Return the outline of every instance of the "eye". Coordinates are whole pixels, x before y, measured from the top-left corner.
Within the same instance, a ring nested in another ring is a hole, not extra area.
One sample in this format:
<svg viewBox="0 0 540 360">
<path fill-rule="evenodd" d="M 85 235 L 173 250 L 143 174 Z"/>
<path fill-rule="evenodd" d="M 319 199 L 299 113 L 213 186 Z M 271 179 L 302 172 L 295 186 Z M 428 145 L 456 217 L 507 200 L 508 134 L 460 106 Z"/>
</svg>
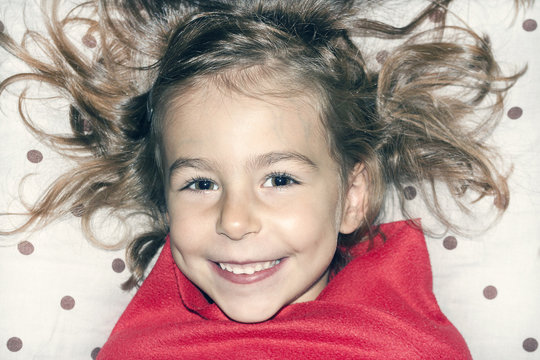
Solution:
<svg viewBox="0 0 540 360">
<path fill-rule="evenodd" d="M 216 184 L 212 181 L 208 179 L 193 179 L 183 188 L 198 191 L 208 191 L 217 190 L 218 188 L 217 184 Z"/>
<path fill-rule="evenodd" d="M 278 174 L 273 174 L 269 176 L 266 180 L 263 185 L 263 187 L 282 187 L 289 186 L 294 184 L 298 184 L 298 182 L 289 175 L 284 173 L 276 173 Z"/>
</svg>

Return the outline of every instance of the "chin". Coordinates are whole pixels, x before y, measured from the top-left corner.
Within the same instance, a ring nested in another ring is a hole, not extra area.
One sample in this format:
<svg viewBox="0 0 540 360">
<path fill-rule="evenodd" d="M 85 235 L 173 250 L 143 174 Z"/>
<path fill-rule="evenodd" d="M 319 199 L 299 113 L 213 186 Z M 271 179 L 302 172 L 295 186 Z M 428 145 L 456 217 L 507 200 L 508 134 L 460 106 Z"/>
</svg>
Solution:
<svg viewBox="0 0 540 360">
<path fill-rule="evenodd" d="M 268 320 L 278 313 L 281 308 L 273 309 L 275 308 L 255 308 L 252 306 L 242 306 L 242 304 L 238 304 L 230 308 L 226 306 L 222 307 L 219 303 L 217 304 L 227 317 L 234 321 L 242 323 L 259 323 Z"/>
</svg>

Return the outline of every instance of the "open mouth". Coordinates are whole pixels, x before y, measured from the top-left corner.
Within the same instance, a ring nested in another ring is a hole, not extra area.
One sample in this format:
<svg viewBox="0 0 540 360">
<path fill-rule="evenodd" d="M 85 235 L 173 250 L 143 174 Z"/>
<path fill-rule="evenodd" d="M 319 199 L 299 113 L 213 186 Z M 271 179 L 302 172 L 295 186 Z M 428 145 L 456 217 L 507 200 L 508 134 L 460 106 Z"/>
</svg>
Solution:
<svg viewBox="0 0 540 360">
<path fill-rule="evenodd" d="M 215 270 L 219 276 L 233 283 L 246 285 L 258 282 L 273 276 L 275 274 L 280 270 L 285 262 L 286 258 L 268 261 L 238 264 L 240 263 L 213 262 Z"/>
<path fill-rule="evenodd" d="M 234 274 L 244 274 L 251 275 L 258 272 L 269 269 L 279 264 L 282 261 L 279 259 L 277 260 L 245 264 L 218 263 L 221 269 L 228 271 Z"/>
</svg>

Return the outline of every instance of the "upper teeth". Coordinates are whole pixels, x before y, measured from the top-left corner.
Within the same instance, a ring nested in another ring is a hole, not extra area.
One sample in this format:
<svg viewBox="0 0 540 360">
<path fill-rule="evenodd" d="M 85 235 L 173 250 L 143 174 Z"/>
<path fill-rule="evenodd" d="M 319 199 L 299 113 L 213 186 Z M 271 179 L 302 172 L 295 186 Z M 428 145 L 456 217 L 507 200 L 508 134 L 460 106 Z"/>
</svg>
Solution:
<svg viewBox="0 0 540 360">
<path fill-rule="evenodd" d="M 275 260 L 273 261 L 261 262 L 257 263 L 243 264 L 244 265 L 225 263 L 218 263 L 222 270 L 226 270 L 235 274 L 252 274 L 259 271 L 268 269 L 278 264 L 281 260 Z"/>
</svg>

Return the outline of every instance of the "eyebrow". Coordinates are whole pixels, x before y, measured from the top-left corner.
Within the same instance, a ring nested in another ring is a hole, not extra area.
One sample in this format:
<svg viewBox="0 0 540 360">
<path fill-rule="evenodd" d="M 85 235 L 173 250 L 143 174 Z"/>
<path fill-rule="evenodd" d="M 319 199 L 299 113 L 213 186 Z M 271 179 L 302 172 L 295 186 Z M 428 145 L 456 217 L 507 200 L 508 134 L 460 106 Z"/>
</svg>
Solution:
<svg viewBox="0 0 540 360">
<path fill-rule="evenodd" d="M 318 167 L 308 156 L 295 152 L 270 152 L 259 155 L 249 160 L 248 165 L 249 168 L 260 168 L 267 167 L 282 161 L 294 161 L 307 166 L 317 171 Z M 210 170 L 213 168 L 220 167 L 220 165 L 216 163 L 216 164 L 206 159 L 196 158 L 186 158 L 180 157 L 173 162 L 169 168 L 169 179 L 172 177 L 173 173 L 183 168 L 191 168 L 203 170 Z"/>
<path fill-rule="evenodd" d="M 318 169 L 318 166 L 308 157 L 302 154 L 295 152 L 270 152 L 255 157 L 250 160 L 249 165 L 252 168 L 258 168 L 267 167 L 279 162 L 284 161 L 294 161 L 299 163 L 303 165 L 306 165 L 314 169 Z"/>
</svg>

